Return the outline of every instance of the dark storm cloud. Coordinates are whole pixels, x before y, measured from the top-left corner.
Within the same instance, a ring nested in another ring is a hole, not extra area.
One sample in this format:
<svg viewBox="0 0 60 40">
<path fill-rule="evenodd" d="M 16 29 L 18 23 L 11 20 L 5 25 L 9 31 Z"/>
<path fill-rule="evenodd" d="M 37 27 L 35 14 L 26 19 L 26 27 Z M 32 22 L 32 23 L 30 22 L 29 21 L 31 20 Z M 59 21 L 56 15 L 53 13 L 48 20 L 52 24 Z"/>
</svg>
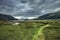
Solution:
<svg viewBox="0 0 60 40">
<path fill-rule="evenodd" d="M 14 16 L 33 16 L 38 15 L 36 16 L 45 14 L 49 12 L 53 12 L 58 10 L 59 12 L 60 8 L 60 0 L 0 0 L 0 13 L 7 14 Z"/>
</svg>

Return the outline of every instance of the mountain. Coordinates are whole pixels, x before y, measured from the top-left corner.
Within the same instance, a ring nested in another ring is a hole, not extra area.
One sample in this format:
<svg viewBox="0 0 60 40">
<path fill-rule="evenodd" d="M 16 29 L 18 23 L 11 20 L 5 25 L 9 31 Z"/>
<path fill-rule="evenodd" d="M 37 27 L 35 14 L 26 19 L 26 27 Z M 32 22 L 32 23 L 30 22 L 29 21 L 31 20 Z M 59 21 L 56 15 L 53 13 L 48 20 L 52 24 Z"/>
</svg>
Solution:
<svg viewBox="0 0 60 40">
<path fill-rule="evenodd" d="M 60 19 L 60 11 L 57 12 L 51 13 L 50 13 L 43 15 L 37 18 L 36 19 L 36 20 L 43 19 Z"/>
<path fill-rule="evenodd" d="M 16 19 L 10 15 L 1 14 L 0 12 L 0 20 L 18 20 Z"/>
</svg>

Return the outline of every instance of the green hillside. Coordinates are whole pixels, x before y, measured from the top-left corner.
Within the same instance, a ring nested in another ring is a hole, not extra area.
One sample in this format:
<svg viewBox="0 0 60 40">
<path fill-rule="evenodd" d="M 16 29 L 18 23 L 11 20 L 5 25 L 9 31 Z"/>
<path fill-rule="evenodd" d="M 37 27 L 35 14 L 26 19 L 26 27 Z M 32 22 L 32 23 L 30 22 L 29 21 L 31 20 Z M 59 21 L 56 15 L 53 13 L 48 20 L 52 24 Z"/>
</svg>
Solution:
<svg viewBox="0 0 60 40">
<path fill-rule="evenodd" d="M 30 21 L 19 21 L 19 25 L 13 25 L 13 22 L 9 21 L 0 21 L 0 40 L 60 40 L 60 20 L 35 20 L 37 21 L 32 20 Z"/>
</svg>

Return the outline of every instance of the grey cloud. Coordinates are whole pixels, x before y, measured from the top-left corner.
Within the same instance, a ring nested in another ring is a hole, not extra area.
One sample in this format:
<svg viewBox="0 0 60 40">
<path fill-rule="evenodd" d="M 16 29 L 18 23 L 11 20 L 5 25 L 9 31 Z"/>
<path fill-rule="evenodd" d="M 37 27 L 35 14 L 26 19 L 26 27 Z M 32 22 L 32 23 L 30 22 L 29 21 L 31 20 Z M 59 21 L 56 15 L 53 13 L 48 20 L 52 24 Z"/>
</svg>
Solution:
<svg viewBox="0 0 60 40">
<path fill-rule="evenodd" d="M 60 8 L 60 0 L 0 0 L 0 13 L 7 14 L 14 16 L 33 16 L 45 14 L 48 12 L 52 12 L 53 11 L 54 12 L 56 8 Z M 41 12 L 44 10 L 46 12 Z"/>
</svg>

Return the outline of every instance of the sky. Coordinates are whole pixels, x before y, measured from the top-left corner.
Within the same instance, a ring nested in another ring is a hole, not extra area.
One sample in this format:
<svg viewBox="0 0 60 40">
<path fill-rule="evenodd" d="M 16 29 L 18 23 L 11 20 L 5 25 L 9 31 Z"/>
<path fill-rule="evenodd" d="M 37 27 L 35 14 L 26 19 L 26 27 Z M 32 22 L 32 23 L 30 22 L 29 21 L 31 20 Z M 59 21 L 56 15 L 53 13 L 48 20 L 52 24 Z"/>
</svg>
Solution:
<svg viewBox="0 0 60 40">
<path fill-rule="evenodd" d="M 15 17 L 15 18 L 28 17 L 26 18 L 31 17 L 29 18 L 33 17 L 32 18 L 36 17 L 49 13 L 53 12 L 60 11 L 60 0 L 0 0 L 0 13 L 3 14 L 11 15 Z"/>
</svg>

